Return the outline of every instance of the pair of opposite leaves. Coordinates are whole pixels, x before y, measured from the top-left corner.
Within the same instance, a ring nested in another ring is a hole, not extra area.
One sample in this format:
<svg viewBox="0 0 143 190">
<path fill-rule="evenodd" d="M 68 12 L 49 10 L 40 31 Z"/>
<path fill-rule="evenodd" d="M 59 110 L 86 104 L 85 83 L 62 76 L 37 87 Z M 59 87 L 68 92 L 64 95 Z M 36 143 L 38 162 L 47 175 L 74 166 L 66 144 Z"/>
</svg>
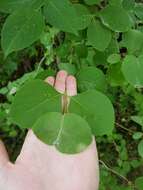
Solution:
<svg viewBox="0 0 143 190">
<path fill-rule="evenodd" d="M 54 145 L 60 152 L 71 154 L 77 153 L 82 151 L 91 143 L 92 139 L 92 134 L 99 135 L 107 135 L 111 134 L 114 126 L 114 110 L 112 105 L 109 99 L 103 94 L 95 90 L 89 90 L 87 91 L 72 97 L 70 97 L 70 103 L 68 107 L 68 113 L 62 114 L 61 109 L 62 106 L 61 103 L 62 94 L 58 93 L 55 89 L 43 81 L 38 79 L 29 82 L 24 85 L 17 93 L 12 104 L 11 109 L 11 115 L 14 123 L 18 124 L 21 128 L 32 128 L 37 137 L 45 143 L 50 145 Z"/>
</svg>

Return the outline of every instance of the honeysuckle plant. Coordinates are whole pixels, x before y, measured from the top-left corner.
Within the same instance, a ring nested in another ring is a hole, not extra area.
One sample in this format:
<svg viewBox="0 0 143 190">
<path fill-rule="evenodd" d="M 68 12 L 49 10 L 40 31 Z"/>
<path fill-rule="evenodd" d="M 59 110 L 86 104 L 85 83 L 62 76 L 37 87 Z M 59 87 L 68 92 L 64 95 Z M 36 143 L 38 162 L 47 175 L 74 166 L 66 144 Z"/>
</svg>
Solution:
<svg viewBox="0 0 143 190">
<path fill-rule="evenodd" d="M 38 138 L 44 142 L 50 145 L 54 145 L 58 150 L 64 153 L 77 153 L 82 151 L 91 143 L 92 139 L 92 135 L 110 135 L 114 127 L 114 110 L 112 104 L 108 98 L 102 93 L 96 90 L 88 90 L 75 96 L 68 97 L 65 93 L 64 95 L 59 93 L 52 87 L 45 82 L 39 79 L 35 79 L 25 84 L 17 93 L 12 104 L 11 111 L 11 115 L 13 119 L 13 122 L 20 126 L 22 128 L 32 129 Z"/>
</svg>

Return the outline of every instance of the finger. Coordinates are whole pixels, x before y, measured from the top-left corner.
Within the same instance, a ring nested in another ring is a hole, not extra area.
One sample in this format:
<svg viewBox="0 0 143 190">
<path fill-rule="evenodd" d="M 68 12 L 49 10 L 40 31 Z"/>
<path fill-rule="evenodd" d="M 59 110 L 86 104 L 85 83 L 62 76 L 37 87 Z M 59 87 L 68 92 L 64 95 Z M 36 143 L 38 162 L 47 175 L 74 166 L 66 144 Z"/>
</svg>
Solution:
<svg viewBox="0 0 143 190">
<path fill-rule="evenodd" d="M 0 167 L 7 163 L 8 163 L 9 159 L 8 154 L 4 145 L 2 141 L 0 141 Z"/>
<path fill-rule="evenodd" d="M 50 76 L 46 78 L 45 81 L 45 83 L 46 81 L 49 85 L 54 86 L 55 80 L 55 78 L 51 76 Z"/>
<path fill-rule="evenodd" d="M 65 82 L 66 84 L 67 72 L 63 70 L 62 70 L 58 72 L 56 78 L 55 85 L 55 89 L 59 92 L 63 94 L 64 92 L 65 94 L 65 89 L 66 85 Z"/>
<path fill-rule="evenodd" d="M 77 93 L 77 85 L 76 78 L 73 76 L 69 75 L 67 78 L 66 83 L 66 92 L 68 96 L 75 96 Z"/>
</svg>

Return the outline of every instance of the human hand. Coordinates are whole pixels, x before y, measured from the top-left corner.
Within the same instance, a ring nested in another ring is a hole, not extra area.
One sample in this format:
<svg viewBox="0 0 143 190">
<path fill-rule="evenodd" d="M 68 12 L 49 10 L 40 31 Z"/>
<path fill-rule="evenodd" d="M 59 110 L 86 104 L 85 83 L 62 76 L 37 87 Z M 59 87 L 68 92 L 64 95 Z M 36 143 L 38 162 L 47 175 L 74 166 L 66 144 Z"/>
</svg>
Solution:
<svg viewBox="0 0 143 190">
<path fill-rule="evenodd" d="M 0 190 L 98 190 L 99 176 L 98 159 L 96 145 L 95 140 L 93 140 L 92 144 L 88 146 L 86 150 L 78 154 L 70 155 L 61 153 L 56 150 L 54 146 L 50 146 L 45 144 L 38 139 L 31 130 L 29 130 L 20 154 L 16 160 L 15 164 L 10 163 L 8 157 L 7 153 L 4 146 L 2 142 L 0 142 Z M 72 96 L 76 95 L 76 79 L 72 76 L 68 76 L 66 71 L 61 71 L 57 73 L 56 79 L 53 77 L 49 77 L 45 80 L 51 85 L 54 86 L 57 91 L 64 94 L 66 92 L 68 96 Z"/>
</svg>

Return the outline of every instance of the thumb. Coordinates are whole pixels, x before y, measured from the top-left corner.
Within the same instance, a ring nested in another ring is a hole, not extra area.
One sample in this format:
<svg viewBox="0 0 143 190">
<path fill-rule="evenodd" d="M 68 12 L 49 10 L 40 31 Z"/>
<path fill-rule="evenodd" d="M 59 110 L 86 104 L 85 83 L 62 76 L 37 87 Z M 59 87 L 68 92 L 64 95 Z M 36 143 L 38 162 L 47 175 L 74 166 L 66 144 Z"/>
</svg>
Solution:
<svg viewBox="0 0 143 190">
<path fill-rule="evenodd" d="M 9 160 L 8 154 L 4 145 L 2 141 L 0 139 L 0 168 L 8 162 Z"/>
</svg>

